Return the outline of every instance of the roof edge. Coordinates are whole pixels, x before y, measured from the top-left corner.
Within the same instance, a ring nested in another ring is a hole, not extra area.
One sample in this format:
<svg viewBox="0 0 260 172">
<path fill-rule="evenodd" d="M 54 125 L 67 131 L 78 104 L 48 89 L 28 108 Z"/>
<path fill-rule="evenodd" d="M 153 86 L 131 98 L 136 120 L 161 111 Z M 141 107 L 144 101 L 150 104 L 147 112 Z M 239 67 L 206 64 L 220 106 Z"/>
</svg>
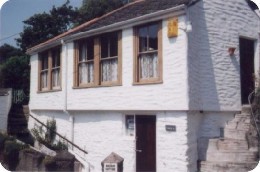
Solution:
<svg viewBox="0 0 260 172">
<path fill-rule="evenodd" d="M 99 17 L 95 18 L 80 25 L 63 33 L 52 38 L 42 43 L 36 45 L 28 49 L 27 48 L 26 54 L 30 55 L 35 51 L 43 46 L 50 44 L 53 42 L 55 43 L 56 42 L 57 44 L 57 40 L 61 40 L 61 38 L 73 33 L 85 27 L 106 17 L 114 13 L 127 7 L 135 4 L 138 3 L 145 1 L 146 0 L 136 0 L 121 7 L 105 14 Z"/>
</svg>

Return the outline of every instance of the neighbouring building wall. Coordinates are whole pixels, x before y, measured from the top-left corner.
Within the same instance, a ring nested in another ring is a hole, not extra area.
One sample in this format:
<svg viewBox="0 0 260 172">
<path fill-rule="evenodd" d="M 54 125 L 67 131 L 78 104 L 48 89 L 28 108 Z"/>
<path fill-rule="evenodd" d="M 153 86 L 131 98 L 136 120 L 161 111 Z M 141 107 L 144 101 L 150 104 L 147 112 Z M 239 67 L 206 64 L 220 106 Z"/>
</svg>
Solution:
<svg viewBox="0 0 260 172">
<path fill-rule="evenodd" d="M 0 96 L 0 133 L 1 131 L 3 132 L 7 132 L 8 115 L 12 104 L 12 89 L 0 89 L 0 92 L 3 93 L 7 93 L 5 94 L 1 94 Z"/>
<path fill-rule="evenodd" d="M 208 0 L 202 0 L 189 8 L 189 17 L 192 23 L 193 29 L 191 33 L 189 33 L 189 66 L 190 104 L 190 108 L 193 109 L 208 111 L 237 111 L 241 110 L 240 78 L 239 51 L 239 37 L 245 37 L 254 40 L 256 44 L 255 55 L 255 73 L 258 73 L 259 60 L 258 33 L 259 29 L 258 24 L 259 17 L 252 11 L 245 0 L 220 0 L 216 1 Z M 235 57 L 230 57 L 228 53 L 228 48 L 230 47 L 236 47 Z"/>
</svg>

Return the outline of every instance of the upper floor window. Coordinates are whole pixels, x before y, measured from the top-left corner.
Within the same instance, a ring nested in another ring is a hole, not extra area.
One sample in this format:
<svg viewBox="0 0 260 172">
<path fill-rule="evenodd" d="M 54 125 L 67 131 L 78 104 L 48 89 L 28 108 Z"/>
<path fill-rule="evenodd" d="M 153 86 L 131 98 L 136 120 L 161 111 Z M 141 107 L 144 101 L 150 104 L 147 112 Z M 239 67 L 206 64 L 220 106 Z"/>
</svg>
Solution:
<svg viewBox="0 0 260 172">
<path fill-rule="evenodd" d="M 156 22 L 158 23 L 153 23 L 145 25 L 140 26 L 135 28 L 134 47 L 134 55 L 135 53 L 134 62 L 134 83 L 153 83 L 162 82 L 162 39 L 161 22 Z"/>
<path fill-rule="evenodd" d="M 77 41 L 75 44 L 75 65 L 74 70 L 75 68 L 74 85 L 76 87 L 87 87 L 103 85 L 104 86 L 109 86 L 121 84 L 121 32 L 113 32 L 106 34 L 93 38 L 88 38 L 84 40 Z"/>
<path fill-rule="evenodd" d="M 117 81 L 118 79 L 118 35 L 117 33 L 113 33 L 111 34 L 102 36 L 101 39 L 101 56 L 100 60 L 101 70 L 101 82 L 110 82 Z"/>
<path fill-rule="evenodd" d="M 56 48 L 40 53 L 39 56 L 39 91 L 47 91 L 60 89 L 60 84 L 61 86 L 60 80 L 61 82 L 60 71 L 60 48 Z"/>
</svg>

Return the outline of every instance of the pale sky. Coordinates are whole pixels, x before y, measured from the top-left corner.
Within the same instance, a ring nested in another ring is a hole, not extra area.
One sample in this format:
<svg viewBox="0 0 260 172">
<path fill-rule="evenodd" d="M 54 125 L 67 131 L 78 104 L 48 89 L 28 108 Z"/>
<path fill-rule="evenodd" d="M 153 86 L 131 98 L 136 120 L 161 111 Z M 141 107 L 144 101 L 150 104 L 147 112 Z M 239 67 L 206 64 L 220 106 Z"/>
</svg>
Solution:
<svg viewBox="0 0 260 172">
<path fill-rule="evenodd" d="M 16 46 L 16 42 L 14 39 L 18 37 L 19 37 L 19 33 L 23 31 L 23 21 L 27 19 L 34 14 L 38 13 L 47 12 L 52 9 L 53 5 L 57 6 L 56 7 L 60 6 L 66 2 L 68 0 L 9 0 L 1 7 L 0 14 L 0 45 L 6 43 L 11 45 Z M 80 7 L 82 3 L 82 0 L 70 0 L 71 5 L 76 7 Z M 14 35 L 16 36 L 11 36 Z M 9 37 L 11 38 L 6 38 Z"/>
</svg>

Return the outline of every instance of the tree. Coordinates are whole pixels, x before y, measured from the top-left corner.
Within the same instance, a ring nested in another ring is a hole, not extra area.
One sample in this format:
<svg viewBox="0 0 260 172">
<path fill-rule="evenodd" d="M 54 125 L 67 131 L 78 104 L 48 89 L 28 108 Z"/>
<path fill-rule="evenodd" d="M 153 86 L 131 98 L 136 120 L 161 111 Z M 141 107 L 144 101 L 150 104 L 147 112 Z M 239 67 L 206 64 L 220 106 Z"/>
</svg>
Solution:
<svg viewBox="0 0 260 172">
<path fill-rule="evenodd" d="M 26 49 L 30 48 L 38 44 L 54 37 L 66 31 L 72 27 L 76 21 L 76 20 L 78 16 L 78 10 L 69 5 L 69 1 L 66 2 L 66 3 L 59 7 L 57 7 L 53 6 L 49 13 L 46 13 L 36 14 L 32 16 L 28 19 L 24 21 L 23 21 L 25 25 L 22 33 L 20 33 L 20 38 L 16 39 L 16 40 L 18 44 L 25 53 Z"/>
<path fill-rule="evenodd" d="M 107 13 L 124 5 L 124 2 L 126 2 L 126 0 L 83 0 L 82 6 L 80 7 L 79 12 L 80 16 L 78 22 L 78 24 L 81 24 L 94 18 L 99 17 Z"/>
<path fill-rule="evenodd" d="M 27 94 L 29 91 L 29 81 L 30 71 L 29 60 L 29 56 L 14 56 L 16 57 L 11 57 L 4 63 L 0 66 L 1 76 L 0 75 L 2 83 L 3 81 L 3 86 L 6 88 L 23 89 Z"/>
<path fill-rule="evenodd" d="M 16 48 L 8 44 L 5 44 L 1 46 L 0 49 L 0 64 L 3 63 L 8 59 L 13 56 L 19 56 L 23 55 L 23 52 L 20 50 L 22 49 Z"/>
</svg>

